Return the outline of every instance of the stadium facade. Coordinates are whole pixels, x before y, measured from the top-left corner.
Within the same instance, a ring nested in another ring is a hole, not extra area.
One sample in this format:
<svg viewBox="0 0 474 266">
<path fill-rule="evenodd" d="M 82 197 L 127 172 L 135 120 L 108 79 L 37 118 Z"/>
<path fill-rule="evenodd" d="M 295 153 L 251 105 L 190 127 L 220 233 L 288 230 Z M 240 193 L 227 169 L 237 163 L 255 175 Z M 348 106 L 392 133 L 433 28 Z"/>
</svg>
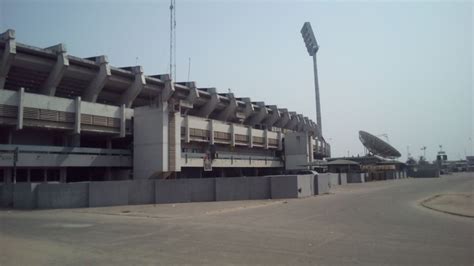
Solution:
<svg viewBox="0 0 474 266">
<path fill-rule="evenodd" d="M 317 124 L 305 116 L 264 102 L 257 102 L 228 93 L 220 93 L 214 88 L 199 88 L 194 81 L 174 82 L 168 74 L 145 75 L 142 66 L 122 67 L 118 68 L 110 65 L 106 56 L 80 58 L 68 54 L 65 45 L 60 44 L 46 48 L 39 48 L 16 42 L 14 30 L 8 30 L 0 35 L 0 180 L 6 183 L 17 182 L 42 182 L 49 181 L 70 182 L 94 180 L 105 180 L 247 176 L 274 174 L 305 168 L 316 160 L 330 156 L 330 146 L 325 141 Z"/>
</svg>

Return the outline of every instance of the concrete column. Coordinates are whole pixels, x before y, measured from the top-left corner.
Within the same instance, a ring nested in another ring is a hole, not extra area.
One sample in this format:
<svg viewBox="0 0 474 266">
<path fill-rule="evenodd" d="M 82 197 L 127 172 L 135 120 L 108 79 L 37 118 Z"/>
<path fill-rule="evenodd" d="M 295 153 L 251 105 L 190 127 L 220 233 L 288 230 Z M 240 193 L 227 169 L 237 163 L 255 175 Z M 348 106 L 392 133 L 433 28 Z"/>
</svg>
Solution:
<svg viewBox="0 0 474 266">
<path fill-rule="evenodd" d="M 231 146 L 234 147 L 235 147 L 235 127 L 233 123 L 230 125 L 231 135 Z"/>
<path fill-rule="evenodd" d="M 209 122 L 208 127 L 209 125 L 210 139 L 210 144 L 213 145 L 214 143 L 214 120 L 211 120 L 210 118 Z"/>
<path fill-rule="evenodd" d="M 268 130 L 269 129 L 265 128 L 264 133 L 264 148 L 267 149 L 268 149 Z"/>
<path fill-rule="evenodd" d="M 8 133 L 7 133 L 8 135 L 7 140 L 7 144 L 13 144 L 13 131 L 12 129 L 8 129 Z"/>
<path fill-rule="evenodd" d="M 112 171 L 110 167 L 108 167 L 106 168 L 105 179 L 107 181 L 111 181 L 112 179 Z"/>
<path fill-rule="evenodd" d="M 59 178 L 59 182 L 62 183 L 67 183 L 67 168 L 63 167 L 59 169 L 59 174 L 60 174 Z"/>
<path fill-rule="evenodd" d="M 8 184 L 12 183 L 13 173 L 13 169 L 9 168 L 7 168 L 3 170 L 4 172 L 4 183 Z"/>
<path fill-rule="evenodd" d="M 253 146 L 253 135 L 252 133 L 253 129 L 250 125 L 248 128 L 248 133 L 249 143 L 248 141 L 249 148 L 252 148 Z"/>
<path fill-rule="evenodd" d="M 185 143 L 189 143 L 190 141 L 189 123 L 189 117 L 187 114 L 184 119 L 185 119 Z"/>
<path fill-rule="evenodd" d="M 23 129 L 24 108 L 24 89 L 23 87 L 19 89 L 18 96 L 18 105 L 17 124 L 17 130 L 19 130 Z"/>
<path fill-rule="evenodd" d="M 282 132 L 278 132 L 278 150 L 282 150 L 283 149 L 282 136 Z"/>
<path fill-rule="evenodd" d="M 27 170 L 26 168 L 27 174 L 27 182 L 30 183 L 31 183 L 31 170 L 29 167 Z"/>
<path fill-rule="evenodd" d="M 48 176 L 47 169 L 43 169 L 43 182 L 47 182 L 48 180 Z"/>
<path fill-rule="evenodd" d="M 74 133 L 76 134 L 80 134 L 81 130 L 81 97 L 76 97 L 75 102 L 75 122 Z"/>
<path fill-rule="evenodd" d="M 121 113 L 120 122 L 120 137 L 123 138 L 126 136 L 126 108 L 125 104 L 122 104 L 120 107 L 120 115 Z"/>
</svg>

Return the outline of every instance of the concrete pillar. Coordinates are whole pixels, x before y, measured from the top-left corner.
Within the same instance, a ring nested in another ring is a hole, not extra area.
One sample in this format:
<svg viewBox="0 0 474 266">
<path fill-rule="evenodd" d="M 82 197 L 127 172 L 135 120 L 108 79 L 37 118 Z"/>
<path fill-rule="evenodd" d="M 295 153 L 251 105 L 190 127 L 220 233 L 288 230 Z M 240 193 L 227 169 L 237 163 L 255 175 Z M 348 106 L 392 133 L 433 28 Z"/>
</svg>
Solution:
<svg viewBox="0 0 474 266">
<path fill-rule="evenodd" d="M 30 183 L 31 183 L 31 170 L 29 167 L 27 170 L 26 168 L 27 174 L 27 182 Z"/>
<path fill-rule="evenodd" d="M 43 169 L 43 182 L 47 182 L 48 180 L 48 176 L 47 169 Z"/>
<path fill-rule="evenodd" d="M 268 146 L 268 130 L 269 129 L 265 128 L 264 133 L 264 148 L 266 149 L 270 148 Z"/>
<path fill-rule="evenodd" d="M 105 176 L 105 180 L 108 181 L 112 180 L 112 170 L 109 166 L 108 168 L 107 166 Z"/>
<path fill-rule="evenodd" d="M 249 140 L 248 142 L 249 148 L 252 148 L 253 146 L 253 137 L 252 130 L 253 130 L 251 126 L 249 126 L 248 129 L 248 136 Z"/>
<path fill-rule="evenodd" d="M 73 134 L 69 135 L 64 135 L 63 138 L 63 146 L 70 147 L 80 147 L 80 135 L 78 134 Z"/>
<path fill-rule="evenodd" d="M 126 108 L 125 104 L 122 104 L 120 107 L 120 115 L 121 113 L 120 122 L 120 137 L 123 138 L 126 136 Z"/>
<path fill-rule="evenodd" d="M 189 143 L 190 142 L 190 138 L 189 123 L 189 117 L 187 114 L 184 119 L 185 119 L 185 133 L 184 131 L 185 135 L 185 143 Z"/>
<path fill-rule="evenodd" d="M 9 168 L 7 168 L 3 170 L 4 172 L 4 178 L 3 182 L 7 184 L 8 184 L 12 183 L 13 171 L 13 169 Z"/>
<path fill-rule="evenodd" d="M 230 125 L 231 137 L 231 146 L 234 147 L 235 147 L 235 127 L 233 123 Z"/>
<path fill-rule="evenodd" d="M 59 171 L 60 176 L 59 177 L 59 182 L 62 183 L 67 183 L 67 168 L 63 167 L 64 168 L 60 168 Z"/>
<path fill-rule="evenodd" d="M 17 124 L 17 130 L 21 130 L 23 127 L 24 108 L 24 89 L 23 87 L 19 89 L 18 96 L 18 105 Z"/>
<path fill-rule="evenodd" d="M 7 144 L 13 144 L 13 131 L 12 129 L 8 129 Z"/>
<path fill-rule="evenodd" d="M 75 122 L 74 133 L 76 134 L 80 134 L 81 130 L 81 97 L 76 97 L 75 102 Z"/>
<path fill-rule="evenodd" d="M 209 135 L 210 139 L 210 144 L 213 145 L 214 143 L 214 120 L 209 120 L 209 127 L 210 137 Z"/>
</svg>

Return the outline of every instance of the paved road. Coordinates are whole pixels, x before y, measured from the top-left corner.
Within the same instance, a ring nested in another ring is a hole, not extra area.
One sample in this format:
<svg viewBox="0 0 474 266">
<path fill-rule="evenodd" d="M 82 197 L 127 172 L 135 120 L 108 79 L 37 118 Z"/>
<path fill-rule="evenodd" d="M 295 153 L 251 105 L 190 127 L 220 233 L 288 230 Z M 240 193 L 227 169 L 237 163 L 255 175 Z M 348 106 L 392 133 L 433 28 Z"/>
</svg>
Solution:
<svg viewBox="0 0 474 266">
<path fill-rule="evenodd" d="M 66 210 L 32 211 L 0 211 L 0 265 L 85 265 L 102 264 L 125 265 L 148 264 L 223 264 L 228 263 L 251 264 L 313 264 L 334 265 L 349 264 L 378 265 L 390 264 L 419 265 L 474 265 L 474 219 L 449 215 L 421 207 L 418 202 L 436 194 L 452 192 L 471 192 L 474 187 L 474 176 L 465 174 L 442 177 L 438 179 L 409 179 L 346 185 L 333 190 L 334 194 L 316 197 L 283 201 L 263 201 L 200 203 L 165 205 Z"/>
</svg>

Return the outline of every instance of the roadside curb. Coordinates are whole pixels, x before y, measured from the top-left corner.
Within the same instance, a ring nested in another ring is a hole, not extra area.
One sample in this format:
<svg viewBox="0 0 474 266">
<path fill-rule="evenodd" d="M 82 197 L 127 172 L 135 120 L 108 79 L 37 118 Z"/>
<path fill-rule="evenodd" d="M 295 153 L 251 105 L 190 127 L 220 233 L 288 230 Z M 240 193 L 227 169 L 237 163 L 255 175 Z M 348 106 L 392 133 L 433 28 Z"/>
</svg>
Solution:
<svg viewBox="0 0 474 266">
<path fill-rule="evenodd" d="M 422 206 L 428 209 L 439 212 L 457 216 L 470 218 L 474 218 L 474 215 L 471 215 L 454 212 L 443 210 L 427 205 L 428 202 L 444 195 L 454 195 L 452 194 L 437 194 L 421 201 L 420 204 Z"/>
</svg>

